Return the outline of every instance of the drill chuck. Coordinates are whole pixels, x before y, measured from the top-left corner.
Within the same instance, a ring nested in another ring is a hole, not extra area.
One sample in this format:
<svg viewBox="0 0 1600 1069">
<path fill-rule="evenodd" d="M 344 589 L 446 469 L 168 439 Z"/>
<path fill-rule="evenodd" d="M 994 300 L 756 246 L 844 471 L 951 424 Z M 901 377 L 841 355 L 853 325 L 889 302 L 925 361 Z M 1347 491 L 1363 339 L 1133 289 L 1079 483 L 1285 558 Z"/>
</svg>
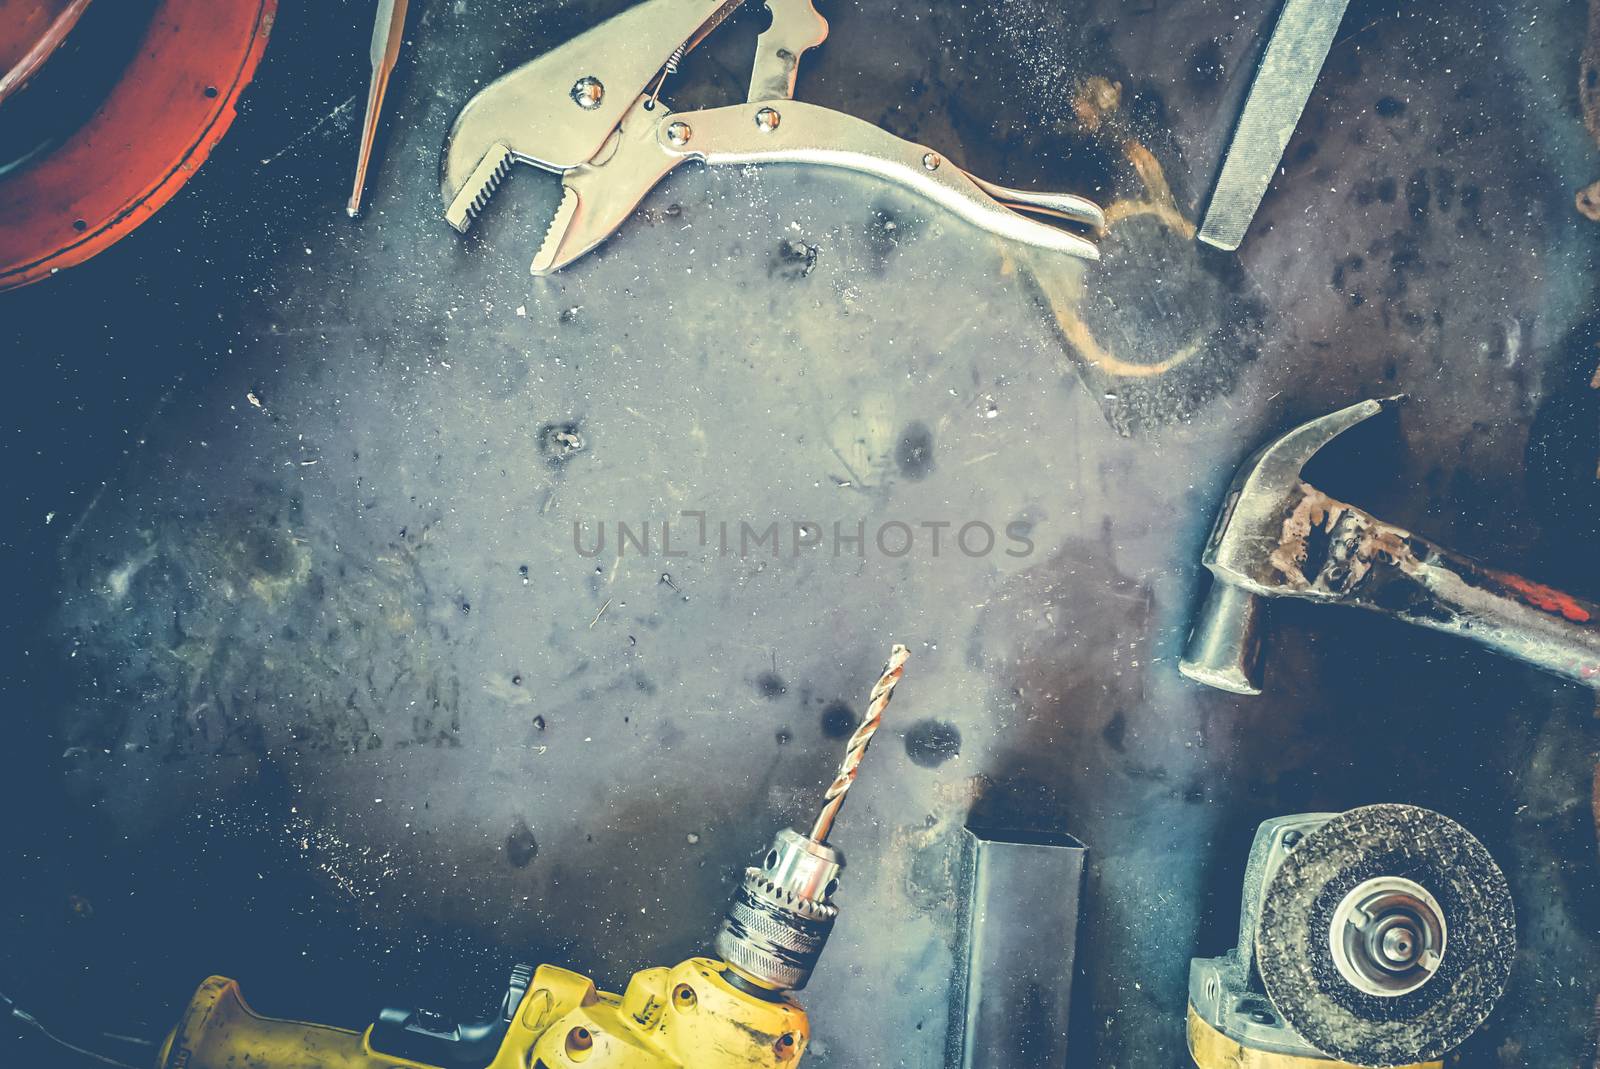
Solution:
<svg viewBox="0 0 1600 1069">
<path fill-rule="evenodd" d="M 791 991 L 803 989 L 816 965 L 838 914 L 832 900 L 845 859 L 834 847 L 813 840 L 791 829 L 780 831 L 759 867 L 748 867 L 731 902 L 715 941 L 718 954 L 744 978 L 770 990 Z"/>
</svg>

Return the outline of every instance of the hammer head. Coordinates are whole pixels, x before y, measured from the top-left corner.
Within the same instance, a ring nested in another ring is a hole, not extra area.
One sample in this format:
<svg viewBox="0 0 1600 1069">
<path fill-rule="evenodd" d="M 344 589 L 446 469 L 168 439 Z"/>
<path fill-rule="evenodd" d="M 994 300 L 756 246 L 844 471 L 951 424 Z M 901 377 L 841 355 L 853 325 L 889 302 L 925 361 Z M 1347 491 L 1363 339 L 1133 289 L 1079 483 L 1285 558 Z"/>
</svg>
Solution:
<svg viewBox="0 0 1600 1069">
<path fill-rule="evenodd" d="M 1277 558 L 1299 502 L 1304 498 L 1301 470 L 1311 457 L 1338 434 L 1404 400 L 1401 396 L 1364 401 L 1300 425 L 1255 452 L 1240 467 L 1231 484 L 1201 559 L 1214 576 L 1213 586 L 1192 633 L 1180 669 L 1187 676 L 1217 688 L 1245 694 L 1260 694 L 1261 665 L 1260 596 L 1306 595 L 1305 583 L 1296 584 Z"/>
</svg>

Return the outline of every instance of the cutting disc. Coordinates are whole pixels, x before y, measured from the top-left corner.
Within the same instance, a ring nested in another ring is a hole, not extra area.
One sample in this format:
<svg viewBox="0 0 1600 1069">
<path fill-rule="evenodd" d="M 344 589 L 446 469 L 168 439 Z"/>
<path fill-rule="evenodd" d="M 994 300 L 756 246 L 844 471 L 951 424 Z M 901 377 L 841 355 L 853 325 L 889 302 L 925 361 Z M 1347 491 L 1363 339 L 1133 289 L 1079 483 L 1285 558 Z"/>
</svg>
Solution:
<svg viewBox="0 0 1600 1069">
<path fill-rule="evenodd" d="M 1266 992 L 1286 1022 L 1310 1044 L 1330 1057 L 1363 1066 L 1385 1067 L 1430 1060 L 1454 1048 L 1482 1022 L 1503 990 L 1515 951 L 1515 917 L 1505 877 L 1483 846 L 1461 826 L 1436 812 L 1409 806 L 1386 804 L 1355 809 L 1337 816 L 1296 845 L 1266 887 L 1256 937 L 1256 956 Z M 1400 993 L 1374 994 L 1351 981 L 1336 962 L 1335 935 L 1349 924 L 1349 903 L 1369 885 L 1406 882 L 1424 889 L 1443 921 L 1441 950 L 1431 972 L 1419 985 Z"/>
</svg>

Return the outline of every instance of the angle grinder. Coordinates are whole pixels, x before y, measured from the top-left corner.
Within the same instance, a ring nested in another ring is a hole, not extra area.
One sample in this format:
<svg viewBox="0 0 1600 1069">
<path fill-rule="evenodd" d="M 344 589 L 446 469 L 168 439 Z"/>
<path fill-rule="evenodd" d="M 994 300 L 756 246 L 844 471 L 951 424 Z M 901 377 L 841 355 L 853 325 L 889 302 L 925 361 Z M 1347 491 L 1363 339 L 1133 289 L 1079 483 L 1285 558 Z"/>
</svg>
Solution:
<svg viewBox="0 0 1600 1069">
<path fill-rule="evenodd" d="M 1515 951 L 1514 913 L 1506 878 L 1481 843 L 1457 823 L 1431 810 L 1388 803 L 1341 812 L 1283 816 L 1260 824 L 1247 861 L 1238 946 L 1223 956 L 1191 961 L 1187 1036 L 1191 1055 L 1199 1069 L 1344 1069 L 1348 1067 L 1434 1068 L 1487 1018 L 1508 980 Z"/>
</svg>

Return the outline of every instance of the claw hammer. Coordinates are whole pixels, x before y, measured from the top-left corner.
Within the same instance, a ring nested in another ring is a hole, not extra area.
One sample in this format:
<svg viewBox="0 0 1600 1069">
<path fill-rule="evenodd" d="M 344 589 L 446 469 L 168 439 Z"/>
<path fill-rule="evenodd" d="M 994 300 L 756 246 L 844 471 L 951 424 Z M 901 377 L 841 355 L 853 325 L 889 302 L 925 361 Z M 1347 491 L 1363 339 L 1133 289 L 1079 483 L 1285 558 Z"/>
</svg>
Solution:
<svg viewBox="0 0 1600 1069">
<path fill-rule="evenodd" d="M 1300 425 L 1266 445 L 1243 463 L 1231 484 L 1201 559 L 1213 575 L 1213 586 L 1194 624 L 1180 668 L 1184 675 L 1215 688 L 1250 695 L 1261 693 L 1265 597 L 1293 597 L 1378 611 L 1413 624 L 1469 638 L 1503 654 L 1600 690 L 1600 606 L 1540 583 L 1485 566 L 1320 492 L 1300 478 L 1303 465 L 1335 436 L 1402 401 L 1403 397 L 1363 401 Z"/>
</svg>

